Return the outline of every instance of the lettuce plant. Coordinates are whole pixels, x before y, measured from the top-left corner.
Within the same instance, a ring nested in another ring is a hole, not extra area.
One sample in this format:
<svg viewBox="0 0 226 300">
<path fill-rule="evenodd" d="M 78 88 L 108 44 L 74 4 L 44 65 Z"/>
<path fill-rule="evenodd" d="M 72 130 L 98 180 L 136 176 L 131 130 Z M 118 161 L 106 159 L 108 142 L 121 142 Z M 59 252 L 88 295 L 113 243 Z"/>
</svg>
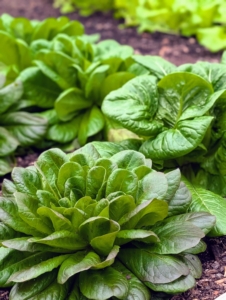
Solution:
<svg viewBox="0 0 226 300">
<path fill-rule="evenodd" d="M 224 0 L 215 0 L 211 1 L 205 0 L 189 1 L 185 3 L 183 0 L 162 1 L 158 0 L 153 1 L 149 0 L 104 0 L 100 1 L 90 0 L 81 1 L 77 0 L 54 0 L 54 7 L 61 7 L 61 12 L 70 12 L 76 9 L 83 15 L 88 15 L 97 10 L 105 11 L 112 9 L 115 13 L 115 18 L 123 18 L 125 21 L 125 26 L 138 26 L 138 31 L 141 32 L 145 31 L 156 32 L 156 31 L 160 32 L 186 36 L 195 36 L 200 44 L 206 47 L 211 51 L 215 52 L 226 48 L 225 37 L 225 13 L 226 5 Z"/>
<path fill-rule="evenodd" d="M 196 278 L 201 276 L 201 265 L 196 254 L 205 250 L 205 244 L 201 239 L 210 231 L 215 223 L 215 217 L 205 212 L 186 213 L 191 201 L 191 194 L 181 180 L 180 171 L 177 169 L 166 174 L 152 170 L 151 160 L 145 158 L 143 154 L 126 148 L 123 144 L 93 142 L 68 155 L 58 149 L 51 149 L 41 154 L 34 166 L 26 168 L 14 168 L 12 175 L 13 181 L 4 180 L 2 191 L 3 195 L 0 199 L 0 287 L 13 287 L 10 293 L 10 299 L 101 299 L 130 299 L 135 298 L 149 300 L 153 291 L 161 291 L 172 294 L 184 291 L 194 286 Z"/>
<path fill-rule="evenodd" d="M 4 175 L 12 170 L 14 164 L 13 155 L 19 145 L 20 146 L 27 147 L 38 142 L 42 139 L 46 132 L 47 128 L 47 124 L 46 119 L 38 115 L 22 111 L 19 111 L 18 101 L 20 101 L 23 93 L 23 86 L 21 82 L 17 81 L 11 84 L 1 88 L 1 84 L 3 86 L 5 81 L 5 77 L 1 75 L 0 80 L 0 125 L 0 176 Z"/>
<path fill-rule="evenodd" d="M 79 21 L 71 21 L 66 17 L 64 16 L 57 19 L 53 18 L 48 18 L 42 21 L 37 21 L 35 20 L 31 21 L 25 18 L 14 18 L 7 14 L 3 14 L 0 18 L 0 37 L 1 41 L 0 62 L 1 62 L 0 71 L 7 74 L 7 80 L 14 81 L 21 71 L 32 65 L 33 56 L 34 52 L 41 48 L 59 34 L 63 34 L 67 36 L 79 36 L 84 34 L 84 27 Z"/>
<path fill-rule="evenodd" d="M 60 6 L 62 14 L 63 13 L 68 13 L 73 11 L 78 8 L 80 14 L 84 16 L 87 16 L 91 14 L 96 11 L 107 11 L 113 8 L 114 0 L 98 0 L 100 1 L 86 0 L 82 1 L 82 2 L 78 0 L 54 0 L 54 7 L 59 8 Z"/>
<path fill-rule="evenodd" d="M 89 137 L 95 136 L 101 132 L 105 126 L 106 120 L 100 109 L 104 97 L 111 91 L 120 87 L 127 81 L 143 72 L 149 72 L 131 59 L 133 52 L 132 47 L 120 45 L 115 41 L 108 40 L 100 42 L 97 44 L 91 43 L 87 37 L 68 38 L 67 36 L 61 34 L 48 43 L 48 47 L 40 49 L 36 52 L 34 62 L 35 66 L 28 68 L 21 73 L 17 79 L 22 81 L 24 86 L 24 93 L 23 97 L 27 100 L 28 105 L 32 104 L 33 108 L 38 107 L 40 114 L 48 120 L 49 126 L 46 136 L 46 142 L 51 145 L 58 143 L 63 144 L 71 143 L 77 138 L 80 145 L 84 145 Z"/>
<path fill-rule="evenodd" d="M 135 56 L 134 59 L 149 70 L 151 75 L 137 77 L 131 80 L 118 90 L 110 93 L 103 102 L 102 109 L 105 115 L 113 121 L 138 135 L 143 144 L 139 149 L 145 156 L 151 158 L 156 168 L 164 170 L 179 167 L 183 174 L 189 180 L 188 185 L 193 195 L 193 203 L 190 209 L 198 211 L 203 209 L 212 213 L 217 216 L 217 222 L 220 227 L 216 230 L 215 235 L 224 235 L 226 226 L 224 214 L 226 203 L 224 198 L 226 194 L 225 159 L 226 148 L 225 139 L 225 104 L 226 99 L 225 88 L 225 65 L 202 62 L 195 64 L 188 64 L 178 67 L 158 57 L 144 56 Z"/>
</svg>

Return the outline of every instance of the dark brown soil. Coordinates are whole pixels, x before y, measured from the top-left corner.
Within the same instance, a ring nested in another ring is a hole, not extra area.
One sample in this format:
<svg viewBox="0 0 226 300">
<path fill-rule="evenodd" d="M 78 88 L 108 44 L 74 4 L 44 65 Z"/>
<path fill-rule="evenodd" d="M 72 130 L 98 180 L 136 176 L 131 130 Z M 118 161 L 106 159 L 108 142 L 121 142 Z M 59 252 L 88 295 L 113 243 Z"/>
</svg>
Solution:
<svg viewBox="0 0 226 300">
<path fill-rule="evenodd" d="M 188 38 L 158 33 L 151 34 L 147 33 L 139 34 L 136 32 L 136 28 L 127 28 L 122 30 L 117 26 L 123 22 L 113 19 L 110 13 L 103 14 L 97 13 L 87 18 L 81 17 L 76 13 L 67 15 L 72 19 L 78 19 L 84 24 L 87 34 L 100 33 L 102 39 L 114 39 L 118 41 L 122 44 L 132 45 L 137 53 L 155 55 L 159 55 L 177 65 L 185 63 L 193 63 L 199 60 L 205 60 L 211 62 L 216 62 L 220 61 L 221 53 L 212 54 L 206 49 L 198 44 L 194 38 Z M 226 292 L 226 237 L 211 239 L 206 239 L 208 247 L 206 253 L 199 255 L 203 265 L 203 274 L 202 279 L 198 280 L 195 288 L 181 295 L 173 296 L 171 300 L 213 300 L 222 294 Z M 16 17 L 20 16 L 32 19 L 43 19 L 49 17 L 56 17 L 60 15 L 59 11 L 52 9 L 52 0 L 0 0 L 0 14 L 7 13 Z M 18 165 L 24 167 L 32 164 L 37 157 L 37 153 L 32 153 L 25 156 L 17 158 Z M 0 292 L 0 300 L 8 300 L 8 290 L 1 289 Z"/>
</svg>

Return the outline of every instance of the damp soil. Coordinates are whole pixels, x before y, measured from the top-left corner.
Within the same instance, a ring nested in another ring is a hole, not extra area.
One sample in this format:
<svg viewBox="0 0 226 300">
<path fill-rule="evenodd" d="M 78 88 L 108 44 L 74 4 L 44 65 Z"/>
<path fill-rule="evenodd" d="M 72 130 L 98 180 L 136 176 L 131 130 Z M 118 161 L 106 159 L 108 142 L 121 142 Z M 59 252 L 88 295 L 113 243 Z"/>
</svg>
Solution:
<svg viewBox="0 0 226 300">
<path fill-rule="evenodd" d="M 177 65 L 188 63 L 193 63 L 199 60 L 213 62 L 219 62 L 222 54 L 221 52 L 215 53 L 211 53 L 206 49 L 198 44 L 193 37 L 188 38 L 160 33 L 146 33 L 138 34 L 136 28 L 127 28 L 121 29 L 122 20 L 114 20 L 111 13 L 96 13 L 89 17 L 82 17 L 75 13 L 66 15 L 72 19 L 81 21 L 84 25 L 87 34 L 99 33 L 102 40 L 108 39 L 112 39 L 116 40 L 122 44 L 126 44 L 132 46 L 136 52 L 145 55 L 158 55 Z M 203 268 L 203 275 L 196 283 L 196 287 L 182 294 L 173 296 L 171 300 L 215 300 L 217 297 L 226 292 L 226 237 L 218 238 L 206 238 L 207 250 L 203 253 L 199 255 Z M 42 20 L 48 17 L 57 17 L 61 15 L 59 10 L 53 9 L 52 4 L 52 0 L 0 0 L 0 14 L 7 13 L 15 17 L 26 17 L 32 19 Z M 23 167 L 32 165 L 40 153 L 30 152 L 17 158 L 17 165 Z M 8 300 L 9 289 L 0 289 L 0 300 Z M 10 175 L 4 177 L 10 179 Z M 0 186 L 2 181 L 3 177 L 0 181 Z"/>
</svg>

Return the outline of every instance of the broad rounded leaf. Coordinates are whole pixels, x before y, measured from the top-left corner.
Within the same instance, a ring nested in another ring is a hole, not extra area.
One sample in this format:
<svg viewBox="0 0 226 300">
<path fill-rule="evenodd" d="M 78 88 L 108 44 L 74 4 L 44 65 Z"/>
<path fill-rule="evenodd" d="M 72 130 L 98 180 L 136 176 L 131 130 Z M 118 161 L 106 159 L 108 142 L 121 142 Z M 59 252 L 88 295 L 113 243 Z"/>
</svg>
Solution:
<svg viewBox="0 0 226 300">
<path fill-rule="evenodd" d="M 119 256 L 120 261 L 142 281 L 161 284 L 159 283 L 165 284 L 175 280 L 179 278 L 183 275 L 189 275 L 189 269 L 181 260 L 174 256 L 170 255 L 164 255 L 152 253 L 146 249 L 138 249 L 128 248 L 126 249 L 121 249 Z"/>
<path fill-rule="evenodd" d="M 110 267 L 99 271 L 96 270 L 87 272 L 87 271 L 81 273 L 79 277 L 79 283 L 80 289 L 83 295 L 90 299 L 99 300 L 103 300 L 108 299 L 114 296 L 119 299 L 125 299 L 128 293 L 128 289 L 129 289 L 127 280 L 120 272 Z"/>
</svg>

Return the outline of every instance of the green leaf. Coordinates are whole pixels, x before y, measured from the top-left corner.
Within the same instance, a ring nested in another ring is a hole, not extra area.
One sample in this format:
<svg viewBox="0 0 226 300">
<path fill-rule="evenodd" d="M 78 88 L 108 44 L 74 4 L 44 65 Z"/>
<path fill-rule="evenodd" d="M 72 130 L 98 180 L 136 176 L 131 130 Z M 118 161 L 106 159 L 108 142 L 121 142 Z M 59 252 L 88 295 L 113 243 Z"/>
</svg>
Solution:
<svg viewBox="0 0 226 300">
<path fill-rule="evenodd" d="M 4 157 L 2 160 L 0 157 L 0 176 L 2 176 L 6 174 L 11 172 L 15 164 L 15 163 L 11 157 L 9 156 L 4 156 Z"/>
<path fill-rule="evenodd" d="M 197 117 L 192 120 L 188 120 L 178 121 L 176 128 L 166 130 L 159 134 L 156 138 L 147 140 L 148 141 L 144 142 L 139 151 L 146 156 L 154 160 L 171 159 L 179 157 L 184 155 L 190 152 L 196 148 L 200 144 L 204 137 L 213 118 L 208 116 L 204 116 L 202 117 Z"/>
<path fill-rule="evenodd" d="M 157 235 L 161 242 L 152 245 L 147 249 L 153 253 L 166 254 L 177 254 L 197 245 L 201 239 L 205 236 L 202 230 L 196 226 L 188 222 L 181 220 L 174 220 L 166 220 L 159 225 L 152 227 L 153 232 Z"/>
<path fill-rule="evenodd" d="M 34 167 L 29 168 L 15 167 L 13 170 L 12 174 L 12 178 L 14 182 L 16 190 L 16 191 L 34 196 L 35 198 L 37 191 L 42 189 L 42 184 L 41 179 L 37 171 Z"/>
<path fill-rule="evenodd" d="M 112 91 L 116 90 L 120 88 L 128 81 L 135 77 L 135 75 L 129 72 L 124 72 L 120 71 L 122 72 L 113 73 L 106 77 L 102 84 L 101 89 L 101 98 L 103 99 Z"/>
<path fill-rule="evenodd" d="M 209 191 L 199 187 L 192 185 L 189 181 L 185 180 L 185 182 L 192 195 L 192 201 L 190 206 L 189 209 L 191 212 L 197 212 L 201 211 L 203 212 L 207 212 L 213 215 L 215 215 L 216 219 L 216 224 L 208 234 L 210 236 L 218 236 L 225 235 L 226 233 L 226 220 L 224 214 L 224 212 L 226 208 L 226 200 L 222 197 Z"/>
<path fill-rule="evenodd" d="M 22 282 L 30 280 L 39 276 L 47 272 L 49 272 L 61 265 L 65 259 L 67 259 L 70 255 L 71 254 L 67 254 L 63 255 L 60 255 L 43 261 L 37 264 L 35 264 L 31 267 L 17 272 L 10 276 L 8 280 L 10 283 L 10 281 L 17 282 Z"/>
<path fill-rule="evenodd" d="M 15 151 L 19 144 L 19 142 L 14 135 L 13 135 L 7 130 L 3 127 L 0 127 L 0 156 L 5 156 L 9 154 L 10 154 Z M 3 170 L 4 172 L 4 169 Z"/>
<path fill-rule="evenodd" d="M 10 292 L 9 299 L 10 300 L 16 299 L 21 300 L 32 299 L 30 298 L 38 294 L 48 287 L 53 281 L 56 276 L 56 272 L 52 271 L 42 275 L 37 278 L 34 279 L 27 282 L 18 283 L 14 285 Z"/>
<path fill-rule="evenodd" d="M 81 120 L 81 116 L 78 116 L 69 121 L 65 122 L 59 122 L 50 126 L 49 127 L 47 131 L 46 138 L 53 141 L 60 143 L 66 143 L 70 142 L 76 138 L 78 134 L 80 124 Z"/>
<path fill-rule="evenodd" d="M 104 128 L 105 122 L 104 116 L 100 109 L 96 106 L 93 106 L 93 107 L 86 111 L 85 114 L 84 114 L 81 122 L 79 131 L 78 136 L 78 140 L 80 144 L 80 145 L 84 145 L 86 142 L 88 137 L 92 136 L 96 134 L 102 130 Z"/>
<path fill-rule="evenodd" d="M 72 225 L 70 221 L 61 214 L 59 212 L 55 211 L 52 209 L 51 208 L 42 206 L 37 209 L 37 214 L 43 217 L 49 218 L 51 220 L 52 224 L 53 227 L 55 231 L 67 230 L 70 231 L 72 230 Z M 49 234 L 53 232 L 48 232 L 48 234 Z"/>
<path fill-rule="evenodd" d="M 115 243 L 118 245 L 122 245 L 127 243 L 131 241 L 136 241 L 134 240 L 140 241 L 146 243 L 156 243 L 160 241 L 158 238 L 158 237 L 153 231 L 138 229 L 136 230 L 122 230 L 117 234 L 116 241 Z"/>
<path fill-rule="evenodd" d="M 179 186 L 175 193 L 168 203 L 169 207 L 168 208 L 168 216 L 172 216 L 184 213 L 185 212 L 186 212 L 191 202 L 191 193 L 183 182 L 181 182 L 180 181 Z M 167 173 L 166 176 L 167 178 Z"/>
<path fill-rule="evenodd" d="M 131 272 L 122 264 L 117 260 L 112 267 L 121 273 L 127 280 L 129 284 L 129 291 L 126 299 L 131 300 L 137 299 L 142 300 L 149 300 L 150 298 L 152 299 L 150 292 L 148 288 Z"/>
<path fill-rule="evenodd" d="M 164 255 L 152 253 L 146 249 L 140 249 L 128 248 L 126 249 L 121 249 L 119 255 L 118 255 L 121 262 L 132 272 L 137 276 L 139 280 L 147 282 L 156 283 L 161 284 L 159 283 L 165 284 L 175 280 L 181 277 L 189 274 L 189 270 L 185 264 L 181 260 L 174 256 L 170 255 Z"/>
<path fill-rule="evenodd" d="M 54 194 L 53 195 L 57 198 L 61 198 L 59 191 L 56 185 L 56 183 L 58 176 L 59 170 L 62 165 L 69 160 L 67 156 L 64 152 L 59 149 L 52 149 L 42 153 L 39 157 L 35 165 L 39 172 L 41 176 L 46 189 L 47 189 Z"/>
<path fill-rule="evenodd" d="M 53 81 L 57 83 L 59 87 L 63 90 L 65 90 L 69 88 L 74 86 L 76 82 L 76 74 L 71 66 L 75 63 L 75 60 L 69 56 L 61 52 L 49 51 L 44 52 L 43 50 L 43 52 L 39 52 L 36 56 L 37 61 L 36 59 L 34 62 L 44 74 L 48 77 Z"/>
<path fill-rule="evenodd" d="M 40 263 L 40 260 L 45 260 L 49 259 L 54 256 L 53 255 L 52 253 L 41 253 L 31 254 L 30 256 L 26 255 L 25 254 L 24 252 L 20 253 L 20 251 L 15 251 L 15 249 L 12 253 L 14 254 L 15 259 L 11 259 L 8 264 L 4 265 L 6 266 L 1 267 L 0 276 L 0 283 L 1 287 L 8 286 L 12 285 L 12 282 L 10 282 L 9 277 L 13 274 L 24 269 L 30 268 L 31 267 L 36 264 Z"/>
<path fill-rule="evenodd" d="M 69 251 L 82 250 L 87 246 L 87 242 L 82 239 L 77 233 L 70 232 L 65 230 L 61 230 L 63 231 L 57 231 L 50 235 L 44 238 L 32 238 L 28 241 L 30 242 L 39 243 L 53 247 L 57 248 L 66 249 Z"/>
<path fill-rule="evenodd" d="M 33 227 L 28 226 L 28 224 L 21 219 L 18 213 L 18 208 L 15 202 L 15 198 L 5 197 L 1 197 L 0 200 L 0 220 L 5 224 L 17 231 L 30 235 L 39 236 L 40 232 Z"/>
<path fill-rule="evenodd" d="M 201 262 L 197 256 L 195 255 L 186 253 L 186 254 L 183 255 L 183 259 L 186 264 L 189 268 L 191 275 L 195 278 L 200 278 L 202 275 L 202 266 Z"/>
<path fill-rule="evenodd" d="M 89 169 L 89 170 L 86 177 L 86 196 L 90 196 L 92 199 L 96 199 L 97 196 L 100 191 L 100 190 L 104 183 L 106 174 L 105 168 L 100 166 L 96 166 L 94 167 Z"/>
<path fill-rule="evenodd" d="M 21 235 L 19 232 L 14 230 L 5 224 L 1 222 L 0 223 L 0 243 L 5 240 L 15 238 Z"/>
<path fill-rule="evenodd" d="M 15 136 L 22 146 L 28 146 L 32 145 L 41 140 L 45 134 L 47 129 L 47 124 L 46 120 L 42 117 L 41 116 L 25 112 L 13 112 L 5 115 L 1 116 L 1 121 L 5 128 L 11 133 Z"/>
<path fill-rule="evenodd" d="M 96 253 L 91 251 L 87 253 L 84 251 L 80 251 L 76 253 L 69 256 L 61 265 L 58 274 L 58 278 L 57 276 L 58 283 L 63 284 L 72 276 L 78 273 L 82 272 L 91 268 L 97 264 L 100 263 L 100 258 Z"/>
<path fill-rule="evenodd" d="M 33 300 L 41 300 L 46 298 L 48 294 L 49 299 L 54 300 L 65 300 L 68 295 L 70 286 L 69 283 L 65 283 L 64 285 L 59 284 L 56 280 L 40 293 L 36 295 L 31 298 Z"/>
<path fill-rule="evenodd" d="M 35 229 L 41 233 L 41 235 L 45 234 L 49 234 L 52 233 L 52 228 L 51 223 L 46 220 L 45 220 L 39 216 L 38 211 L 38 201 L 34 198 L 26 194 L 18 192 L 14 193 L 15 198 L 18 208 L 18 213 L 22 220 L 23 219 L 30 227 Z"/>
<path fill-rule="evenodd" d="M 117 153 L 110 158 L 110 160 L 117 164 L 118 168 L 130 170 L 131 171 L 137 167 L 138 167 L 145 164 L 145 156 L 142 154 L 136 151 L 130 150 L 125 150 Z"/>
<path fill-rule="evenodd" d="M 87 220 L 80 225 L 79 230 L 80 235 L 87 241 L 88 241 L 93 248 L 96 252 L 101 254 L 102 255 L 108 255 L 111 250 L 113 247 L 115 240 L 116 236 L 120 229 L 120 227 L 118 223 L 112 220 L 106 219 L 108 218 L 98 217 L 92 217 Z"/>
<path fill-rule="evenodd" d="M 54 103 L 61 92 L 61 90 L 56 83 L 51 80 L 46 76 L 36 67 L 30 67 L 32 68 L 28 68 L 19 74 L 18 80 L 21 80 L 23 84 L 24 88 L 24 92 L 23 97 L 24 98 L 28 100 L 34 100 L 36 105 L 39 107 L 44 108 L 52 108 L 54 105 Z"/>
<path fill-rule="evenodd" d="M 88 98 L 92 97 L 93 101 L 94 101 L 98 104 L 101 104 L 101 88 L 103 84 L 103 82 L 106 77 L 106 73 L 109 68 L 109 66 L 105 65 L 103 65 L 98 67 L 91 73 L 90 77 L 89 77 L 85 87 L 85 96 Z"/>
<path fill-rule="evenodd" d="M 129 212 L 125 215 L 118 221 L 120 225 L 123 230 L 127 229 L 131 229 L 140 228 L 144 226 L 149 226 L 153 225 L 157 222 L 163 220 L 167 215 L 168 210 L 168 206 L 166 202 L 162 200 L 152 199 L 153 200 L 145 201 L 137 206 L 136 208 Z"/>
<path fill-rule="evenodd" d="M 57 182 L 57 186 L 62 196 L 64 196 L 65 187 L 66 181 L 72 177 L 76 177 L 78 181 L 79 180 L 85 180 L 85 173 L 83 168 L 82 167 L 82 166 L 75 162 L 66 162 L 60 167 Z"/>
<path fill-rule="evenodd" d="M 178 169 L 171 171 L 165 174 L 165 176 L 167 180 L 168 184 L 168 188 L 167 193 L 168 194 L 164 195 L 164 201 L 165 199 L 168 203 L 170 201 L 175 194 L 178 189 L 180 185 L 181 177 L 181 173 L 179 169 Z"/>
<path fill-rule="evenodd" d="M 109 215 L 110 219 L 112 219 L 118 222 L 124 215 L 131 211 L 135 209 L 136 205 L 135 203 L 135 199 L 132 196 L 128 195 L 120 195 L 122 196 L 117 196 L 110 200 L 109 207 Z"/>
<path fill-rule="evenodd" d="M 59 96 L 56 100 L 55 105 L 55 109 L 60 120 L 66 121 L 70 120 L 80 112 L 80 114 L 82 109 L 89 108 L 92 104 L 92 103 L 84 97 L 83 93 L 80 89 L 76 88 L 70 88 L 65 91 L 59 95 Z"/>
<path fill-rule="evenodd" d="M 8 85 L 0 90 L 0 104 L 1 102 L 0 112 L 1 114 L 7 111 L 8 108 L 12 105 L 19 101 L 23 93 L 23 86 L 21 82 L 19 81 L 15 81 L 15 82 L 9 85 Z M 0 87 L 1 89 L 1 85 Z"/>
<path fill-rule="evenodd" d="M 102 105 L 102 110 L 104 114 L 108 117 L 121 125 L 126 128 L 138 134 L 148 136 L 158 133 L 162 127 L 162 123 L 158 121 L 152 121 L 157 111 L 158 107 L 158 93 L 156 83 L 156 79 L 152 76 L 147 76 L 139 76 L 133 79 L 128 82 L 121 88 L 115 91 L 112 91 L 105 99 Z M 118 109 L 120 106 L 120 110 Z"/>
<path fill-rule="evenodd" d="M 151 74 L 155 75 L 156 77 L 160 79 L 168 74 L 173 72 L 176 71 L 176 66 L 169 62 L 158 56 L 150 56 L 148 55 L 144 56 L 138 55 L 134 55 L 133 58 L 135 61 L 145 67 L 151 71 Z"/>
<path fill-rule="evenodd" d="M 215 216 L 212 215 L 206 212 L 189 212 L 191 213 L 186 213 L 173 216 L 169 218 L 167 218 L 167 222 L 171 222 L 174 223 L 174 221 L 190 222 L 191 223 L 202 230 L 206 235 L 212 228 L 215 224 L 216 220 Z"/>
<path fill-rule="evenodd" d="M 164 173 L 153 171 L 152 171 L 142 178 L 139 182 L 139 188 L 137 194 L 138 203 L 141 203 L 155 198 L 161 200 L 165 199 L 164 197 L 167 192 L 168 188 L 168 182 Z"/>
<path fill-rule="evenodd" d="M 167 293 L 173 294 L 180 293 L 184 292 L 194 287 L 196 283 L 194 277 L 190 274 L 186 276 L 182 276 L 178 279 L 168 283 L 160 284 L 156 284 L 149 282 L 145 282 L 146 285 L 150 288 L 155 291 L 161 291 Z"/>
<path fill-rule="evenodd" d="M 121 191 L 128 195 L 135 196 L 137 191 L 138 185 L 138 179 L 136 175 L 131 171 L 124 169 L 115 169 L 109 177 L 107 183 L 106 192 L 106 196 L 107 196 L 112 193 L 117 191 Z"/>
<path fill-rule="evenodd" d="M 108 299 L 114 296 L 119 299 L 125 299 L 128 293 L 128 283 L 125 277 L 120 272 L 110 267 L 99 271 L 96 270 L 92 271 L 86 271 L 81 273 L 79 277 L 79 284 L 81 292 L 86 297 L 90 299 L 103 300 Z M 100 293 L 101 290 L 101 295 Z"/>
</svg>

